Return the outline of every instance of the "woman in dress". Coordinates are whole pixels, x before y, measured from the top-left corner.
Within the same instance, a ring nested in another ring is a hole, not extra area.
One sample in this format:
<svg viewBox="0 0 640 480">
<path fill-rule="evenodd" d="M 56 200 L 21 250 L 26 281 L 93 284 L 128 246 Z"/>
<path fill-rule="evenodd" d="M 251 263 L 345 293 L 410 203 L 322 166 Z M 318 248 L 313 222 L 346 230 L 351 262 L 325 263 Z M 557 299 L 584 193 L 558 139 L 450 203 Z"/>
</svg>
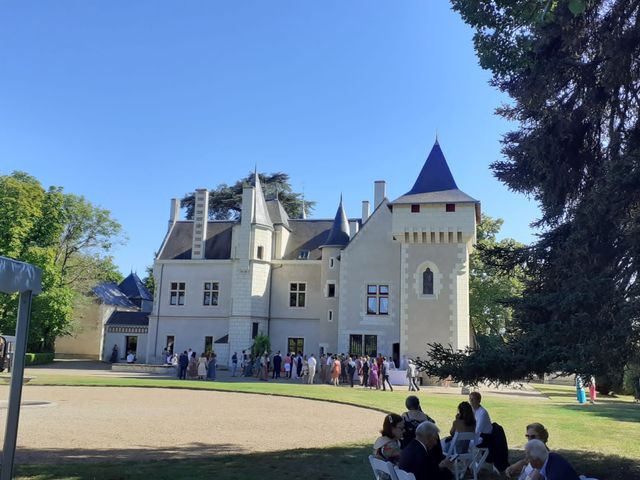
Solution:
<svg viewBox="0 0 640 480">
<path fill-rule="evenodd" d="M 332 384 L 335 386 L 339 386 L 339 379 L 341 372 L 341 364 L 340 359 L 336 356 L 335 360 L 334 360 L 331 372 L 332 376 Z"/>
<path fill-rule="evenodd" d="M 199 380 L 203 380 L 207 374 L 207 365 L 208 361 L 204 352 L 198 360 L 197 367 L 197 375 Z"/>
<path fill-rule="evenodd" d="M 373 453 L 377 458 L 397 464 L 399 460 L 401 451 L 401 441 L 404 431 L 404 421 L 400 415 L 394 414 L 389 414 L 385 416 L 380 437 L 374 442 Z"/>
<path fill-rule="evenodd" d="M 198 378 L 197 377 L 198 373 L 196 352 L 192 352 L 191 355 L 187 369 L 187 376 L 192 379 Z"/>
<path fill-rule="evenodd" d="M 304 355 L 303 360 L 302 373 L 303 383 L 306 384 L 308 383 L 309 368 L 308 364 L 308 360 L 306 355 Z"/>
<path fill-rule="evenodd" d="M 369 385 L 369 370 L 370 372 L 369 360 L 367 356 L 365 356 L 362 360 L 361 372 L 362 382 L 362 386 L 366 389 Z"/>
<path fill-rule="evenodd" d="M 285 374 L 285 378 L 290 378 L 291 376 L 291 358 L 290 354 L 287 354 L 284 361 Z"/>
<path fill-rule="evenodd" d="M 576 391 L 577 399 L 580 404 L 582 404 L 586 403 L 586 397 L 584 389 L 584 385 L 582 377 L 578 375 L 576 375 Z"/>
<path fill-rule="evenodd" d="M 458 405 L 458 410 L 450 430 L 450 436 L 445 439 L 443 443 L 443 450 L 448 452 L 450 443 L 456 432 L 464 433 L 475 432 L 476 424 L 475 414 L 474 413 L 470 403 L 465 400 Z M 459 447 L 458 452 L 461 453 L 465 453 L 468 449 L 468 441 L 466 446 L 457 442 Z"/>
<path fill-rule="evenodd" d="M 370 365 L 369 378 L 369 384 L 370 388 L 375 387 L 377 391 L 380 387 L 379 388 L 378 377 L 378 368 L 377 363 L 375 359 L 371 359 Z"/>
<path fill-rule="evenodd" d="M 207 368 L 207 380 L 211 380 L 215 381 L 216 379 L 216 375 L 217 359 L 216 354 L 212 352 L 209 357 L 209 360 Z"/>
<path fill-rule="evenodd" d="M 597 394 L 596 391 L 596 382 L 595 378 L 592 374 L 590 377 L 589 383 L 589 387 L 590 403 L 593 404 L 595 403 Z"/>
</svg>

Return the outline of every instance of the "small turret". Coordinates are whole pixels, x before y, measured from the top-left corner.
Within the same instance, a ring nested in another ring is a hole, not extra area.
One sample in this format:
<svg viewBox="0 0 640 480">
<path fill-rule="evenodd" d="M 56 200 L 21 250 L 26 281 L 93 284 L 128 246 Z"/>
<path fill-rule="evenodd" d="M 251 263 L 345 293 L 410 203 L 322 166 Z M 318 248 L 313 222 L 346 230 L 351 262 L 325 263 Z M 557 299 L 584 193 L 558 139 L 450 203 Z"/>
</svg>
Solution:
<svg viewBox="0 0 640 480">
<path fill-rule="evenodd" d="M 319 248 L 330 247 L 344 247 L 350 242 L 350 229 L 349 224 L 343 205 L 342 196 L 341 196 L 339 205 L 332 227 L 324 244 Z"/>
</svg>

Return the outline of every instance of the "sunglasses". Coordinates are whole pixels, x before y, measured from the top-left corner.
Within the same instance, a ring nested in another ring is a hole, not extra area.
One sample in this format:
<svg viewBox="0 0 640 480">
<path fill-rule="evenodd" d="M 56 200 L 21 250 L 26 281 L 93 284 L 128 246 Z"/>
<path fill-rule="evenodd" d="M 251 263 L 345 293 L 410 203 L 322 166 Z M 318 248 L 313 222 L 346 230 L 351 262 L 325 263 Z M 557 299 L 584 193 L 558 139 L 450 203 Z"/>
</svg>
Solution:
<svg viewBox="0 0 640 480">
<path fill-rule="evenodd" d="M 530 435 L 527 434 L 524 436 L 528 439 L 536 439 L 538 438 L 536 434 Z"/>
</svg>

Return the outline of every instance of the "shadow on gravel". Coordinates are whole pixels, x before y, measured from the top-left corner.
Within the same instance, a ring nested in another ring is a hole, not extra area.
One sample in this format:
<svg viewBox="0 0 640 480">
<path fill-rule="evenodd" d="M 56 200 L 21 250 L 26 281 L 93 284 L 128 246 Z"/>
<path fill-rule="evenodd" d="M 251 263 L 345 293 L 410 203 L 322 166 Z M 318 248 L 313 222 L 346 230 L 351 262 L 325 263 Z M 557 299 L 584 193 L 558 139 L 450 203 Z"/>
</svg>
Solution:
<svg viewBox="0 0 640 480">
<path fill-rule="evenodd" d="M 371 445 L 352 445 L 319 449 L 294 449 L 276 452 L 240 454 L 224 450 L 229 446 L 194 444 L 182 449 L 148 451 L 154 460 L 121 463 L 127 456 L 127 451 L 60 451 L 62 465 L 23 465 L 18 467 L 17 478 L 44 480 L 60 479 L 161 480 L 189 479 L 244 480 L 281 480 L 288 477 L 306 480 L 370 480 L 372 474 L 367 458 L 371 451 Z M 604 480 L 625 480 L 640 479 L 640 461 L 616 456 L 606 456 L 589 452 L 560 450 L 558 451 L 570 461 L 578 473 Z M 480 478 L 484 480 L 496 480 L 503 477 L 484 471 Z M 512 450 L 509 457 L 514 461 L 522 457 L 522 451 Z M 255 432 L 264 437 L 264 442 L 269 443 L 269 432 Z M 97 463 L 76 463 L 79 457 Z M 341 439 L 336 435 L 337 442 Z"/>
</svg>

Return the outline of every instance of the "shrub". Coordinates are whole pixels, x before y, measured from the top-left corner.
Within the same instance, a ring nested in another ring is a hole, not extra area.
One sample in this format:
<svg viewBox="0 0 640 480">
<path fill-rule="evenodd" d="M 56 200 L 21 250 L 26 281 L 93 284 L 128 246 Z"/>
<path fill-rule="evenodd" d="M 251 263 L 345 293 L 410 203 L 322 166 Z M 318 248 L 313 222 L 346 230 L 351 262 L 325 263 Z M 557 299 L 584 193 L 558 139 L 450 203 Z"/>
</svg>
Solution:
<svg viewBox="0 0 640 480">
<path fill-rule="evenodd" d="M 25 358 L 25 365 L 29 366 L 30 365 L 36 365 L 52 363 L 54 360 L 54 353 L 26 353 Z"/>
</svg>

